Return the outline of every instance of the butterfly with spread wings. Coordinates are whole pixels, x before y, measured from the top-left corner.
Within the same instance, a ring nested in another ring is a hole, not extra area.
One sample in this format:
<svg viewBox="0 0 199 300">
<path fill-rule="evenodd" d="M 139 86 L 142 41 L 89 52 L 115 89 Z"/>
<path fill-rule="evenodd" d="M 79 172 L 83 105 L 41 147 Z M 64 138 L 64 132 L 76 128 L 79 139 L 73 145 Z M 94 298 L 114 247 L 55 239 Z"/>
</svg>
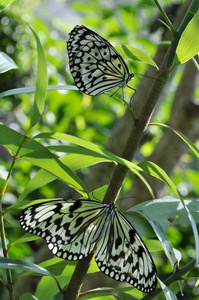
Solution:
<svg viewBox="0 0 199 300">
<path fill-rule="evenodd" d="M 74 79 L 76 85 L 78 89 L 86 94 L 93 96 L 101 94 L 117 87 L 122 88 L 126 87 L 129 81 L 134 77 L 134 73 L 129 73 L 128 68 L 124 60 L 109 42 L 93 31 L 84 26 L 77 25 L 69 34 L 69 39 L 67 43 L 67 47 L 69 58 L 70 71 Z"/>
<path fill-rule="evenodd" d="M 157 272 L 152 258 L 146 246 L 141 238 L 134 228 L 124 216 L 116 210 L 115 206 L 112 202 L 108 205 L 96 201 L 86 200 L 66 200 L 55 200 L 31 206 L 22 211 L 20 215 L 20 223 L 23 229 L 28 232 L 39 236 L 46 240 L 48 247 L 53 254 L 61 258 L 68 260 L 80 260 L 89 255 L 94 249 L 96 245 L 95 260 L 100 270 L 110 277 L 118 281 L 125 281 L 144 293 L 150 293 L 156 288 L 157 282 L 156 276 Z"/>
</svg>

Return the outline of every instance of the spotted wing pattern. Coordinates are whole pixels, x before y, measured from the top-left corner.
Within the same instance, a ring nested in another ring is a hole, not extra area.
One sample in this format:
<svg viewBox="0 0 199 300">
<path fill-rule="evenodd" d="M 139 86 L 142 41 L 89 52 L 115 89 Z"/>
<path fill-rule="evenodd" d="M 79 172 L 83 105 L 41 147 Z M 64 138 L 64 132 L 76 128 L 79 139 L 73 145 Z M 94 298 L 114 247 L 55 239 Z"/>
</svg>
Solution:
<svg viewBox="0 0 199 300">
<path fill-rule="evenodd" d="M 123 215 L 114 208 L 112 212 L 110 221 L 106 226 L 103 234 L 98 243 L 95 259 L 101 271 L 110 277 L 114 278 L 115 280 L 127 282 L 143 292 L 148 293 L 152 292 L 157 287 L 156 276 L 157 272 L 151 256 L 145 244 L 134 228 Z"/>
<path fill-rule="evenodd" d="M 151 256 L 143 241 L 134 228 L 123 215 L 116 210 L 114 204 L 103 204 L 96 201 L 86 200 L 55 200 L 31 206 L 22 211 L 20 218 L 20 223 L 23 229 L 28 232 L 39 236 L 46 240 L 48 247 L 53 254 L 61 258 L 69 260 L 79 260 L 89 255 L 97 243 L 97 247 L 95 259 L 100 270 L 113 279 L 120 281 L 125 281 L 142 291 L 146 293 L 152 292 L 156 287 L 156 269 Z"/>
<path fill-rule="evenodd" d="M 67 43 L 67 47 L 69 58 L 70 71 L 74 79 L 76 85 L 79 90 L 89 95 L 95 96 L 117 87 L 124 88 L 133 77 L 134 73 L 129 73 L 127 66 L 123 59 L 110 43 L 99 35 L 93 31 L 84 26 L 77 25 L 69 34 L 69 39 Z"/>
</svg>

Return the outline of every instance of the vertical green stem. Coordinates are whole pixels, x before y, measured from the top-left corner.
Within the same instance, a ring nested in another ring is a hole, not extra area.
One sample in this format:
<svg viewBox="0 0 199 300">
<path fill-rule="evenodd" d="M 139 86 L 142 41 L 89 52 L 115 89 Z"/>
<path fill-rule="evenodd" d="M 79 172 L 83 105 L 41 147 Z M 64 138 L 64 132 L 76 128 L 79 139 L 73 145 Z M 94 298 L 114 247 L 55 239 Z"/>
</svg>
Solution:
<svg viewBox="0 0 199 300">
<path fill-rule="evenodd" d="M 16 153 L 13 157 L 13 158 L 9 172 L 7 178 L 0 194 L 0 229 L 2 245 L 3 250 L 3 254 L 5 258 L 8 258 L 8 251 L 6 243 L 6 238 L 4 225 L 3 218 L 2 203 L 2 198 L 6 191 L 10 177 L 14 167 L 15 163 L 18 158 L 18 155 L 21 148 L 25 141 L 25 135 L 24 138 Z M 7 288 L 9 292 L 10 298 L 10 300 L 14 300 L 13 286 L 12 279 L 11 270 L 7 269 L 6 268 L 7 284 Z"/>
<path fill-rule="evenodd" d="M 0 203 L 0 227 L 1 235 L 2 245 L 4 257 L 8 257 L 7 247 L 6 243 L 5 232 L 4 226 L 3 219 L 2 207 Z M 6 269 L 7 283 L 7 288 L 9 292 L 10 298 L 12 300 L 14 300 L 13 288 L 12 283 L 12 278 L 11 271 L 10 269 Z"/>
<path fill-rule="evenodd" d="M 158 0 L 154 0 L 155 3 L 159 9 L 167 24 L 173 35 L 175 35 L 175 30 L 170 20 L 162 7 L 159 3 Z"/>
</svg>

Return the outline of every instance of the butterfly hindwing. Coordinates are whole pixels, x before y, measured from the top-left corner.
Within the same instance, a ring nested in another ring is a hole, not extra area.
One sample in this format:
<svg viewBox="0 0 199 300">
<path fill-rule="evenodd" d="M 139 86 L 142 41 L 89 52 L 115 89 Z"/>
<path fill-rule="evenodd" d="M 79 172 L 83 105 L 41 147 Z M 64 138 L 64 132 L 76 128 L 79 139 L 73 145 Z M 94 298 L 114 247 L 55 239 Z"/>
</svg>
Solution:
<svg viewBox="0 0 199 300">
<path fill-rule="evenodd" d="M 135 229 L 122 214 L 121 214 L 114 208 L 113 208 L 111 220 L 106 227 L 106 233 L 99 240 L 95 258 L 99 268 L 107 275 L 119 281 L 123 281 L 127 282 L 143 292 L 148 293 L 154 290 L 157 284 L 156 277 L 157 271 L 151 256 L 147 248 Z"/>
<path fill-rule="evenodd" d="M 71 73 L 74 79 L 75 83 L 79 90 L 89 95 L 97 95 L 116 87 L 125 87 L 132 78 L 133 74 L 129 72 L 126 64 L 123 59 L 110 43 L 93 31 L 83 26 L 78 25 L 71 31 L 67 45 L 69 60 L 69 64 Z"/>
<path fill-rule="evenodd" d="M 20 223 L 23 229 L 30 233 L 37 235 L 45 239 L 50 250 L 53 254 L 61 258 L 69 260 L 78 260 L 88 256 L 97 244 L 95 259 L 101 271 L 115 280 L 127 282 L 143 292 L 148 293 L 153 291 L 157 285 L 156 278 L 156 269 L 151 256 L 147 248 L 141 238 L 133 227 L 124 216 L 117 211 L 113 203 L 105 204 L 95 201 L 81 200 L 55 200 L 31 206 L 22 211 L 20 217 Z"/>
</svg>

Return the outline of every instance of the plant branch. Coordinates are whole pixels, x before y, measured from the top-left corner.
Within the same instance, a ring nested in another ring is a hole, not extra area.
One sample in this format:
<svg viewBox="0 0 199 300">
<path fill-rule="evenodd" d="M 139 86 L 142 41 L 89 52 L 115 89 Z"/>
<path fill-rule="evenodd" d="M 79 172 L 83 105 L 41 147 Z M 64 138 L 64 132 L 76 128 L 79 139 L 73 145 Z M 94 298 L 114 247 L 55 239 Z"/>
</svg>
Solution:
<svg viewBox="0 0 199 300">
<path fill-rule="evenodd" d="M 132 160 L 139 146 L 141 138 L 142 138 L 143 134 L 147 127 L 160 94 L 163 88 L 167 78 L 167 74 L 168 70 L 166 66 L 167 60 L 168 54 L 169 56 L 170 51 L 168 51 L 164 61 L 157 74 L 154 81 L 150 91 L 143 106 L 139 115 L 133 127 L 122 154 L 122 157 L 132 162 Z M 108 186 L 107 192 L 104 198 L 104 203 L 108 203 L 116 201 L 124 180 L 128 172 L 128 168 L 120 164 L 119 163 L 116 167 L 111 180 L 112 184 Z"/>
<path fill-rule="evenodd" d="M 0 229 L 2 245 L 4 257 L 8 258 L 8 251 L 6 242 L 6 238 L 4 224 L 3 218 L 2 203 L 2 198 L 6 191 L 10 177 L 14 167 L 15 163 L 18 158 L 18 155 L 20 150 L 22 146 L 25 141 L 25 135 L 24 138 L 16 153 L 13 157 L 12 163 L 4 185 L 0 194 Z M 6 269 L 7 282 L 7 286 L 6 286 L 9 292 L 10 298 L 12 300 L 14 300 L 13 286 L 12 279 L 11 271 L 10 269 Z"/>
<path fill-rule="evenodd" d="M 91 262 L 94 255 L 93 251 L 89 256 L 83 259 L 77 263 L 76 267 L 69 284 L 64 294 L 63 300 L 68 300 L 77 299 L 78 295 L 79 295 L 83 280 L 89 268 Z"/>
<path fill-rule="evenodd" d="M 141 138 L 149 123 L 157 102 L 161 92 L 169 76 L 175 56 L 175 52 L 180 36 L 183 33 L 181 32 L 176 33 L 170 46 L 167 52 L 160 68 L 155 77 L 155 79 L 150 90 L 143 106 L 135 122 L 121 156 L 131 162 L 139 146 Z M 65 295 L 64 300 L 74 300 L 78 297 L 81 286 L 85 275 L 88 269 L 91 260 L 90 256 L 85 259 L 78 262 L 77 266 L 66 291 L 65 290 Z M 123 182 L 128 172 L 128 168 L 120 164 L 118 164 L 115 169 L 111 181 L 111 183 L 108 188 L 103 202 L 108 204 L 108 203 L 116 201 L 120 191 L 122 187 Z M 191 5 L 190 7 L 193 13 L 193 5 Z M 195 5 L 196 5 L 196 1 L 193 1 Z M 186 23 L 188 20 L 186 17 Z M 182 28 L 180 24 L 180 28 Z"/>
<path fill-rule="evenodd" d="M 166 81 L 168 69 L 166 67 L 167 63 L 167 59 L 169 55 L 170 51 L 168 51 L 162 64 L 156 76 L 150 91 L 148 95 L 140 113 L 133 127 L 128 140 L 122 154 L 122 157 L 130 161 L 132 160 L 135 153 L 138 147 L 143 134 L 149 122 L 159 96 Z M 90 256 L 78 262 L 76 268 L 69 284 L 65 292 L 64 300 L 75 300 L 79 294 L 83 279 L 89 267 L 93 253 L 90 259 Z M 115 202 L 122 186 L 124 180 L 128 172 L 128 168 L 120 164 L 118 164 L 115 169 L 111 181 L 104 199 L 104 203 Z"/>
<path fill-rule="evenodd" d="M 174 36 L 175 34 L 175 30 L 170 20 L 162 7 L 159 3 L 158 0 L 154 0 L 155 3 L 159 9 L 162 15 L 165 20 L 167 25 L 168 25 L 168 27 L 171 31 Z"/>
</svg>

